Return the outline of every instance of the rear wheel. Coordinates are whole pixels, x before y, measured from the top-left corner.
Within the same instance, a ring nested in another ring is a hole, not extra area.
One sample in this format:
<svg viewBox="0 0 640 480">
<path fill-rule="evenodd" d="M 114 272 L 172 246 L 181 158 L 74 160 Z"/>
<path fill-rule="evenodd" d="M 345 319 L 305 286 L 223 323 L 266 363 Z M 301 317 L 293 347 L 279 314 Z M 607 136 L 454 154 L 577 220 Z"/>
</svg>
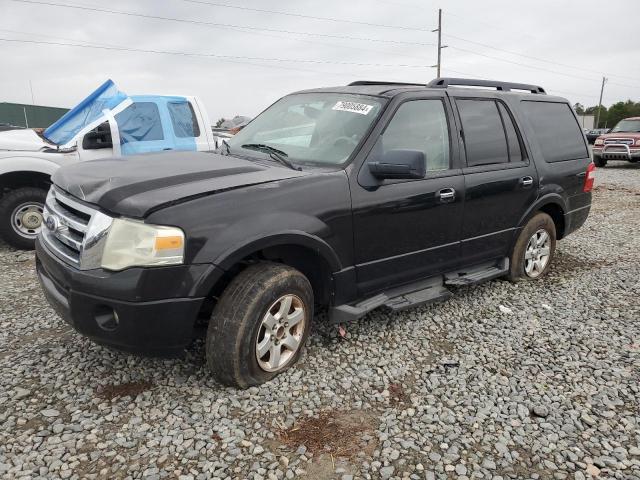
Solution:
<svg viewBox="0 0 640 480">
<path fill-rule="evenodd" d="M 24 187 L 9 191 L 0 201 L 0 236 L 9 244 L 19 249 L 32 250 L 35 244 L 35 240 L 43 225 L 43 211 L 47 193 L 44 189 L 29 187 Z"/>
<path fill-rule="evenodd" d="M 593 160 L 596 167 L 600 167 L 601 168 L 606 166 L 607 164 L 607 160 L 602 158 L 603 157 L 599 156 L 594 155 Z"/>
<path fill-rule="evenodd" d="M 249 267 L 236 276 L 222 294 L 213 312 L 207 332 L 206 346 L 207 364 L 209 369 L 222 384 L 243 388 L 264 383 L 291 367 L 299 358 L 309 334 L 313 312 L 313 292 L 309 281 L 302 273 L 288 266 L 272 263 L 260 263 Z"/>
<path fill-rule="evenodd" d="M 526 224 L 516 242 L 510 260 L 510 266 L 509 279 L 513 281 L 524 280 L 535 280 L 540 278 L 548 272 L 555 252 L 556 244 L 556 231 L 554 222 L 548 214 L 540 212 L 533 216 Z"/>
</svg>

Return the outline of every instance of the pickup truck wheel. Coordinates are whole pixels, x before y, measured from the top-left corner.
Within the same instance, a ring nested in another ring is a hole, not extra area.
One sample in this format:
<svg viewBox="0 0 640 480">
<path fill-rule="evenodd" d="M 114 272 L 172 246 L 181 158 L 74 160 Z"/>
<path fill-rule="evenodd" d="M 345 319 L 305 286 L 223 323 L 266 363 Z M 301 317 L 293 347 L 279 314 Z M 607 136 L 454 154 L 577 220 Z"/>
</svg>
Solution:
<svg viewBox="0 0 640 480">
<path fill-rule="evenodd" d="M 595 166 L 601 168 L 606 166 L 607 164 L 607 160 L 602 158 L 603 157 L 594 155 L 593 159 Z"/>
<path fill-rule="evenodd" d="M 540 212 L 533 216 L 526 224 L 516 242 L 511 256 L 509 277 L 510 281 L 527 280 L 535 280 L 544 276 L 549 270 L 556 249 L 556 231 L 554 222 L 548 214 Z"/>
<path fill-rule="evenodd" d="M 34 249 L 35 240 L 43 225 L 43 211 L 47 192 L 43 189 L 31 187 L 26 187 L 13 190 L 6 194 L 0 201 L 0 236 L 9 244 L 19 249 L 30 250 Z"/>
<path fill-rule="evenodd" d="M 226 385 L 244 388 L 264 383 L 295 364 L 308 337 L 313 316 L 313 291 L 308 279 L 300 272 L 288 266 L 272 263 L 259 263 L 249 267 L 236 276 L 222 294 L 213 312 L 208 328 L 206 342 L 206 354 L 208 368 L 220 382 Z"/>
</svg>

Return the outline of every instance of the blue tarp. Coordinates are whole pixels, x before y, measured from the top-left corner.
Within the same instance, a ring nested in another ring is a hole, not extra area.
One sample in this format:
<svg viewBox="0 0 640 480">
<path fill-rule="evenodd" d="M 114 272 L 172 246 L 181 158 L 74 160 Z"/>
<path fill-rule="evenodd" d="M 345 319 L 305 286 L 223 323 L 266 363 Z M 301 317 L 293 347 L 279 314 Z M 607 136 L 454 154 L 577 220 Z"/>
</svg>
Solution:
<svg viewBox="0 0 640 480">
<path fill-rule="evenodd" d="M 91 94 L 44 131 L 44 137 L 51 142 L 58 145 L 64 145 L 71 141 L 82 129 L 96 121 L 104 114 L 102 112 L 105 108 L 111 110 L 128 98 L 126 94 L 118 90 L 114 82 L 109 79 Z"/>
</svg>

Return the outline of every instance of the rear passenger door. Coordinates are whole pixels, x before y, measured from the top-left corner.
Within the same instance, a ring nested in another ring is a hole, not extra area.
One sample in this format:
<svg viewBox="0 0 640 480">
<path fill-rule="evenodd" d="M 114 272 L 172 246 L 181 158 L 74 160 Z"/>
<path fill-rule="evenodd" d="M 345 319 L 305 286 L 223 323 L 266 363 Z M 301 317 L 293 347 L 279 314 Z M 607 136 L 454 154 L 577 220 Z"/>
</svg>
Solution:
<svg viewBox="0 0 640 480">
<path fill-rule="evenodd" d="M 461 132 L 464 146 L 463 153 L 466 159 L 466 165 L 463 170 L 466 191 L 462 229 L 461 256 L 464 265 L 471 265 L 507 256 L 516 229 L 522 217 L 537 197 L 538 176 L 533 162 L 529 159 L 522 136 L 513 115 L 505 102 L 496 98 L 467 98 L 457 97 L 455 101 L 461 124 Z"/>
</svg>

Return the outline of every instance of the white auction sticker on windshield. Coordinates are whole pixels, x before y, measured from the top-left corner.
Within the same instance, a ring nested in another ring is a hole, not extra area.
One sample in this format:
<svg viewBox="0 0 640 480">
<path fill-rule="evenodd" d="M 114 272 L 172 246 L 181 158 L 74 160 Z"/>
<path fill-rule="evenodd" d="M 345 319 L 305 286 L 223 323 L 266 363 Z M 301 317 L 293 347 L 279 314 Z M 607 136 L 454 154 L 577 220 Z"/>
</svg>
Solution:
<svg viewBox="0 0 640 480">
<path fill-rule="evenodd" d="M 373 109 L 373 105 L 371 105 L 360 103 L 348 101 L 338 101 L 332 109 L 338 111 L 344 111 L 366 115 Z"/>
</svg>

